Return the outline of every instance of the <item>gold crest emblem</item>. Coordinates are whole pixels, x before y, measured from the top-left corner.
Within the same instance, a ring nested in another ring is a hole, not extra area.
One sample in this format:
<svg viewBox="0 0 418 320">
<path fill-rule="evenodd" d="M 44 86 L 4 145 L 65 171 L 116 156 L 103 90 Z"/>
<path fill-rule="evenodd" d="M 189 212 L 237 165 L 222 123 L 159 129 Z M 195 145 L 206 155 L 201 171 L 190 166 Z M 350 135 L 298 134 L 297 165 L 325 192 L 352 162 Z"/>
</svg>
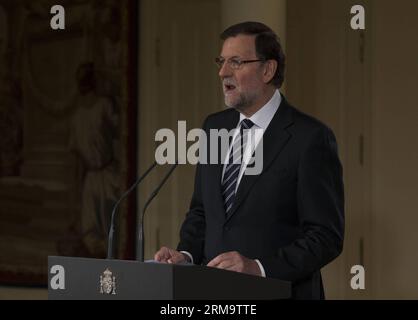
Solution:
<svg viewBox="0 0 418 320">
<path fill-rule="evenodd" d="M 107 268 L 100 277 L 100 293 L 103 294 L 110 294 L 115 295 L 116 293 L 116 280 L 115 276 L 112 276 L 112 272 Z"/>
</svg>

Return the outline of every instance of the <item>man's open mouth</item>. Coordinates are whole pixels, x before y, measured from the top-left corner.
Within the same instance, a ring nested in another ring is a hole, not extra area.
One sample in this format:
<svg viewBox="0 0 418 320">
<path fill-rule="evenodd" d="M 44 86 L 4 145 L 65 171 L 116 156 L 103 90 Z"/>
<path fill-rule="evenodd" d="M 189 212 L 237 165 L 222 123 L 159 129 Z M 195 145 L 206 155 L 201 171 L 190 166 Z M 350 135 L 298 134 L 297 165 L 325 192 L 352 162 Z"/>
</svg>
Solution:
<svg viewBox="0 0 418 320">
<path fill-rule="evenodd" d="M 236 87 L 234 85 L 230 84 L 225 84 L 224 87 L 224 92 L 227 93 L 228 93 L 236 89 Z"/>
</svg>

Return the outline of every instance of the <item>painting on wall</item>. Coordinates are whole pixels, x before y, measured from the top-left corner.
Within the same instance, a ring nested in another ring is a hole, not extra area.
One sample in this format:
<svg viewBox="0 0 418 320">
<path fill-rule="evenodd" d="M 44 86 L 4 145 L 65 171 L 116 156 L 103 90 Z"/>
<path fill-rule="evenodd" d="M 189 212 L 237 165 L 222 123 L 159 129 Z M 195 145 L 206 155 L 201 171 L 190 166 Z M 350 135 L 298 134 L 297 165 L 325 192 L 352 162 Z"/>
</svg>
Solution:
<svg viewBox="0 0 418 320">
<path fill-rule="evenodd" d="M 65 10 L 65 30 L 54 30 L 50 27 L 52 0 L 31 1 L 27 0 L 10 1 L 0 0 L 0 283 L 11 284 L 45 285 L 47 277 L 47 256 L 106 257 L 107 236 L 112 209 L 116 201 L 135 176 L 136 132 L 136 51 L 137 0 L 76 0 L 59 2 Z M 132 254 L 135 229 L 134 218 L 134 199 L 128 199 L 119 209 L 117 257 L 129 259 Z"/>
</svg>

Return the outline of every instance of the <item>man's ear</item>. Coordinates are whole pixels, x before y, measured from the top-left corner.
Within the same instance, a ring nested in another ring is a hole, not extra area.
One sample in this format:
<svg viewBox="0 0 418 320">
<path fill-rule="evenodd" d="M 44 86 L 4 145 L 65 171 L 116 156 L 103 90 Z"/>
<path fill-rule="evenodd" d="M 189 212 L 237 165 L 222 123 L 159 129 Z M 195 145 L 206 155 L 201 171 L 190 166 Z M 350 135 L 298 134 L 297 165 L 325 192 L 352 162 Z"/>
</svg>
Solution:
<svg viewBox="0 0 418 320">
<path fill-rule="evenodd" d="M 269 83 L 273 78 L 275 74 L 278 67 L 278 64 L 276 60 L 267 60 L 265 63 L 265 65 L 263 77 L 264 83 Z"/>
</svg>

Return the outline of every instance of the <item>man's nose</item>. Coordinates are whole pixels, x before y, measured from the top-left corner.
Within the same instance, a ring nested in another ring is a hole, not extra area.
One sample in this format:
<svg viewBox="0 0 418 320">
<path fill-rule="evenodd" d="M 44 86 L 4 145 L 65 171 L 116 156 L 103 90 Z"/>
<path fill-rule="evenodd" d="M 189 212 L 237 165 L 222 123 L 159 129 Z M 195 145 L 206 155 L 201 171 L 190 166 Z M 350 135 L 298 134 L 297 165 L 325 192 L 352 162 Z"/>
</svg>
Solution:
<svg viewBox="0 0 418 320">
<path fill-rule="evenodd" d="M 219 77 L 222 79 L 226 77 L 228 77 L 232 75 L 232 71 L 230 67 L 229 68 L 229 64 L 225 61 L 219 71 Z"/>
</svg>

